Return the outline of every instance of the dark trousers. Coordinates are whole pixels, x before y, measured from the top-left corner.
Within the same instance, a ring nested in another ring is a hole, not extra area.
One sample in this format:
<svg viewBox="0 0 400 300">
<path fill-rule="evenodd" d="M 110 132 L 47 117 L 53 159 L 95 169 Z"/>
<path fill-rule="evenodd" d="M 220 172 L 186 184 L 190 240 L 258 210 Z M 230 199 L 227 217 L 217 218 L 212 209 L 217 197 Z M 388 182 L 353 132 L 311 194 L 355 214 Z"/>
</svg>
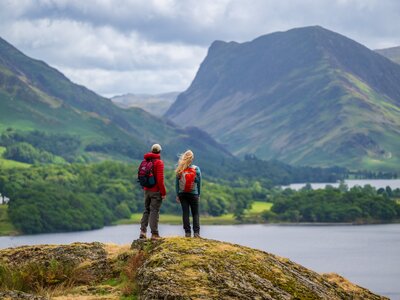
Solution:
<svg viewBox="0 0 400 300">
<path fill-rule="evenodd" d="M 159 213 L 162 202 L 162 200 L 160 192 L 155 192 L 144 190 L 144 199 L 145 209 L 141 221 L 141 232 L 147 232 L 147 227 L 150 223 L 151 234 L 158 234 Z"/>
<path fill-rule="evenodd" d="M 180 195 L 179 193 L 179 199 L 182 207 L 182 211 L 183 227 L 185 231 L 185 233 L 191 233 L 190 220 L 189 218 L 190 210 L 192 215 L 193 221 L 193 229 L 194 233 L 200 233 L 199 210 L 199 200 L 198 195 L 181 193 Z"/>
</svg>

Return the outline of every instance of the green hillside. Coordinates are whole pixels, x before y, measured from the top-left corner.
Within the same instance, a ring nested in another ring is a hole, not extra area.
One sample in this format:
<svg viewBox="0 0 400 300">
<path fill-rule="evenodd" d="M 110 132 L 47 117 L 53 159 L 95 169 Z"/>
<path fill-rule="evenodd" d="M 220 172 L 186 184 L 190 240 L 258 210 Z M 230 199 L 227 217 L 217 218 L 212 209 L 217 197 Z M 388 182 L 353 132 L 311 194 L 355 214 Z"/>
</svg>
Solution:
<svg viewBox="0 0 400 300">
<path fill-rule="evenodd" d="M 181 128 L 169 121 L 154 116 L 139 108 L 123 109 L 115 105 L 111 101 L 100 96 L 82 86 L 75 84 L 58 71 L 45 63 L 26 56 L 4 40 L 0 39 L 0 146 L 7 148 L 3 155 L 3 159 L 8 159 L 6 164 L 12 164 L 11 159 L 27 163 L 42 163 L 89 162 L 101 160 L 139 161 L 155 141 L 163 146 L 163 156 L 169 169 L 177 162 L 177 154 L 181 153 L 189 148 L 193 150 L 196 156 L 196 164 L 200 165 L 205 173 L 221 181 L 239 182 L 242 176 L 248 176 L 247 180 L 254 178 L 262 181 L 265 187 L 277 182 L 284 184 L 291 182 L 305 181 L 334 180 L 343 177 L 345 170 L 327 170 L 304 168 L 296 168 L 276 162 L 252 161 L 240 160 L 235 157 L 205 132 L 195 127 Z M 253 164 L 264 167 L 255 175 Z"/>
<path fill-rule="evenodd" d="M 169 122 L 153 116 L 138 108 L 122 109 L 115 105 L 109 100 L 98 95 L 82 86 L 73 83 L 60 72 L 41 61 L 35 60 L 26 56 L 4 40 L 0 39 L 0 134 L 11 128 L 17 131 L 31 131 L 35 130 L 54 135 L 67 135 L 79 139 L 80 143 L 76 156 L 84 156 L 85 160 L 93 161 L 106 159 L 129 160 L 141 160 L 143 153 L 147 151 L 150 145 L 156 142 L 164 146 L 164 157 L 175 161 L 177 154 L 189 148 L 193 149 L 200 157 L 204 157 L 205 164 L 209 160 L 221 160 L 233 157 L 224 148 L 199 130 L 194 131 L 180 128 Z M 199 135 L 206 138 L 198 139 Z"/>
<path fill-rule="evenodd" d="M 6 150 L 6 148 L 0 146 L 0 169 L 4 169 L 21 168 L 25 168 L 30 166 L 29 164 L 18 162 L 19 161 L 10 160 L 3 158 L 3 155 Z"/>
<path fill-rule="evenodd" d="M 363 169 L 400 171 L 400 66 L 350 39 L 318 26 L 296 29 L 262 36 L 250 42 L 242 43 L 217 41 L 212 44 L 191 86 L 179 96 L 165 115 L 177 123 L 185 123 L 202 128 L 223 144 L 228 146 L 232 153 L 241 156 L 251 153 L 263 159 L 275 159 L 297 165 L 328 166 L 337 165 L 355 169 Z M 200 111 L 202 118 L 194 118 Z"/>
</svg>

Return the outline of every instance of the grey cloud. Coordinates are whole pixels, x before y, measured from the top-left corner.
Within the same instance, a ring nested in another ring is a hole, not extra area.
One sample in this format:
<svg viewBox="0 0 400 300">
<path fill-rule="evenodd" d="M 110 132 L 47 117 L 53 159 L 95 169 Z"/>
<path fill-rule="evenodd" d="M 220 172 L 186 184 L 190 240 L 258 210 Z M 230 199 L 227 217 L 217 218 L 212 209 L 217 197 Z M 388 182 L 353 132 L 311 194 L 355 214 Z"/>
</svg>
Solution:
<svg viewBox="0 0 400 300">
<path fill-rule="evenodd" d="M 353 34 L 355 38 L 362 39 L 368 46 L 373 47 L 375 41 L 379 36 L 395 43 L 399 42 L 396 33 L 400 11 L 400 2 L 395 0 L 378 1 L 374 0 L 325 0 L 313 1 L 309 0 L 295 1 L 235 0 L 217 1 L 213 0 L 203 1 L 190 0 L 186 1 L 150 1 L 146 0 L 136 1 L 83 1 L 73 0 L 45 1 L 36 1 L 37 5 L 27 5 L 27 9 L 18 16 L 25 19 L 40 19 L 44 18 L 57 20 L 68 19 L 90 24 L 96 27 L 109 26 L 124 33 L 137 32 L 147 39 L 160 42 L 177 42 L 207 46 L 215 39 L 244 41 L 274 31 L 309 25 L 321 25 L 344 34 L 349 33 Z"/>
<path fill-rule="evenodd" d="M 244 42 L 275 31 L 284 31 L 294 27 L 320 25 L 356 40 L 373 49 L 400 45 L 400 37 L 398 33 L 400 14 L 400 1 L 394 0 L 379 1 L 375 0 L 299 0 L 295 1 L 267 0 L 141 0 L 134 1 L 114 0 L 95 0 L 89 1 L 67 0 L 0 0 L 0 35 L 27 54 L 56 66 L 74 81 L 86 85 L 100 93 L 110 95 L 127 92 L 164 92 L 169 90 L 183 90 L 189 85 L 210 44 L 215 40 L 219 40 Z"/>
</svg>

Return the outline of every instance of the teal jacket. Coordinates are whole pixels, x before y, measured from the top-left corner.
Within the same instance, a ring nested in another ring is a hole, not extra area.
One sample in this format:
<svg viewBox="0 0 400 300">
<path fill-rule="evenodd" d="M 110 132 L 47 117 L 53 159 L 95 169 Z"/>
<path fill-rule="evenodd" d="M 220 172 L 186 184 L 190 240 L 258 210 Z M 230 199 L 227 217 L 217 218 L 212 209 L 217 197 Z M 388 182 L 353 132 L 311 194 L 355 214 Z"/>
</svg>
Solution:
<svg viewBox="0 0 400 300">
<path fill-rule="evenodd" d="M 193 190 L 189 193 L 192 194 L 200 196 L 201 190 L 201 171 L 199 167 L 194 165 L 191 165 L 190 167 L 195 169 L 196 170 L 196 174 L 195 183 Z M 175 184 L 176 194 L 178 195 L 184 192 L 180 189 L 179 182 L 179 178 L 180 177 L 176 176 L 176 180 Z"/>
</svg>

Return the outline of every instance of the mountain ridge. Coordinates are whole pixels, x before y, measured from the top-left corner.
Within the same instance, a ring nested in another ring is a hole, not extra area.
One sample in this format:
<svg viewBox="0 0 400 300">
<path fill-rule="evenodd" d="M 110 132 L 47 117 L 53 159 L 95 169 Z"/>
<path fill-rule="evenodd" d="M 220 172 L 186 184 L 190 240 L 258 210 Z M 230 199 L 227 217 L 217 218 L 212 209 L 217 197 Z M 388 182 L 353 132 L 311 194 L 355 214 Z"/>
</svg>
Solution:
<svg viewBox="0 0 400 300">
<path fill-rule="evenodd" d="M 251 152 L 264 159 L 278 159 L 288 163 L 326 166 L 336 164 L 352 168 L 397 168 L 400 164 L 398 149 L 399 143 L 387 137 L 400 135 L 399 109 L 400 103 L 400 66 L 348 38 L 318 26 L 313 26 L 265 35 L 248 42 L 242 43 L 217 41 L 212 44 L 190 87 L 180 95 L 165 115 L 177 123 L 182 122 L 202 128 L 223 144 L 227 144 L 234 154 L 241 155 Z M 201 118 L 196 118 L 195 111 L 201 113 Z"/>
<path fill-rule="evenodd" d="M 39 130 L 48 132 L 69 134 L 80 137 L 82 141 L 81 152 L 95 160 L 100 156 L 106 155 L 127 160 L 141 160 L 143 155 L 153 143 L 161 143 L 165 148 L 164 157 L 170 160 L 176 160 L 176 154 L 191 148 L 202 157 L 208 156 L 217 159 L 231 158 L 231 154 L 216 143 L 208 144 L 202 141 L 198 141 L 185 129 L 177 126 L 171 122 L 152 115 L 139 108 L 122 109 L 115 105 L 111 100 L 98 95 L 85 87 L 74 83 L 56 69 L 42 61 L 33 59 L 27 56 L 3 39 L 0 40 L 0 131 L 10 127 L 20 130 Z M 129 153 L 123 149 L 129 147 Z M 88 151 L 88 147 L 93 150 Z"/>
<path fill-rule="evenodd" d="M 139 107 L 152 114 L 156 116 L 160 117 L 167 111 L 171 104 L 175 101 L 177 96 L 178 96 L 179 92 L 168 92 L 170 93 L 154 94 L 134 94 L 130 93 L 112 97 L 111 99 L 114 103 L 123 108 L 135 107 Z"/>
<path fill-rule="evenodd" d="M 400 46 L 396 46 L 398 47 L 394 47 L 382 49 L 378 49 L 374 50 L 376 52 L 386 57 L 392 61 L 398 64 L 400 64 Z"/>
</svg>

